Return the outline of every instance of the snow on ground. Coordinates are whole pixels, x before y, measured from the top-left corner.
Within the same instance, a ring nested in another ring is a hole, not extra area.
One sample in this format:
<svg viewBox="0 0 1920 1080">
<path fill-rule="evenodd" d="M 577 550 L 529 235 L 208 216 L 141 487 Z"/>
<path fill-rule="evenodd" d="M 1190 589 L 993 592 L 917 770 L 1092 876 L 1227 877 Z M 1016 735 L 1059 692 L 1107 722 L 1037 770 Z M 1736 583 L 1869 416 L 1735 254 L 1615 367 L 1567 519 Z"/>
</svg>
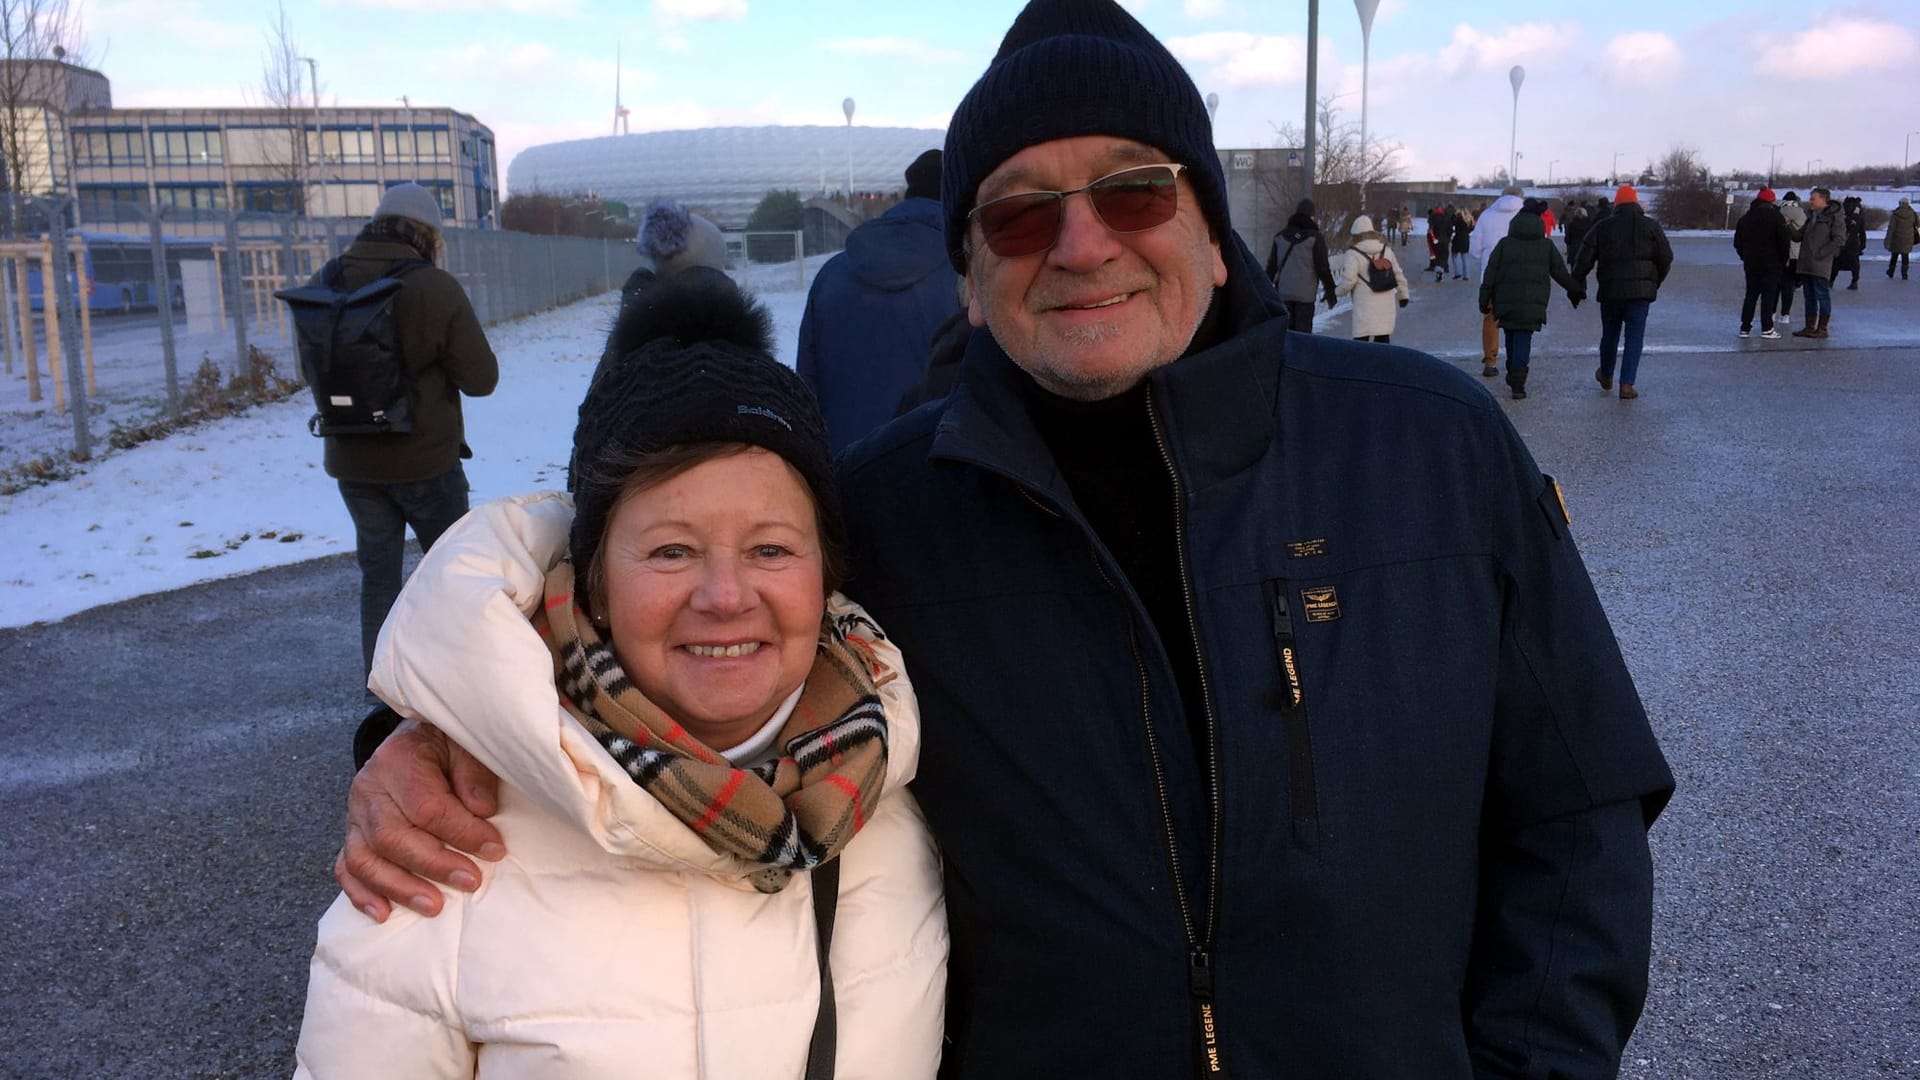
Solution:
<svg viewBox="0 0 1920 1080">
<path fill-rule="evenodd" d="M 352 526 L 334 483 L 320 467 L 321 443 L 305 431 L 312 401 L 305 395 L 189 429 L 157 441 L 97 457 L 72 478 L 0 497 L 0 530 L 7 558 L 0 568 L 0 628 L 58 619 L 98 605 L 354 549 Z M 464 402 L 469 442 L 476 456 L 466 464 L 475 504 L 510 494 L 562 487 L 575 414 L 617 306 L 615 293 L 490 328 L 489 337 L 500 360 L 501 383 L 491 396 Z M 785 291 L 760 294 L 774 318 L 778 358 L 792 365 L 806 293 L 787 283 Z M 17 446 L 24 436 L 71 423 L 5 410 L 0 413 L 0 446 Z M 809 258 L 808 281 L 827 257 Z"/>
</svg>

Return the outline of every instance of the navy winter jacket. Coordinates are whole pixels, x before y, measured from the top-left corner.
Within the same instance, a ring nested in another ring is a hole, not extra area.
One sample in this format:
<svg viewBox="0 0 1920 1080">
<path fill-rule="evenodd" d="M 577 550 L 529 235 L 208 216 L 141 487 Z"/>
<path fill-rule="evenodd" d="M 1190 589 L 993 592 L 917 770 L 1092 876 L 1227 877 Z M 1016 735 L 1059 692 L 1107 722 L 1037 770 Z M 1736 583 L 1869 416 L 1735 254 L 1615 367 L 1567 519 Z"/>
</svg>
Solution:
<svg viewBox="0 0 1920 1080">
<path fill-rule="evenodd" d="M 834 453 L 891 420 L 903 395 L 921 380 L 936 332 L 958 308 L 957 277 L 948 260 L 940 202 L 924 198 L 910 198 L 849 234 L 845 251 L 822 266 L 811 289 L 801 327 L 795 368 L 818 397 Z"/>
<path fill-rule="evenodd" d="M 945 1077 L 1197 1076 L 1205 1039 L 1234 1078 L 1610 1078 L 1645 997 L 1652 878 L 1645 831 L 1673 784 L 1554 493 L 1498 407 L 1473 381 L 1420 352 L 1293 334 L 1249 253 L 1235 243 L 1220 292 L 1230 338 L 1154 372 L 1147 400 L 1175 487 L 1186 593 L 1201 654 L 1211 754 L 1190 738 L 1176 677 L 1146 608 L 1090 526 L 1029 417 L 1020 374 L 989 334 L 974 334 L 954 392 L 895 421 L 841 460 L 858 596 L 904 650 L 924 715 L 918 795 L 943 850 L 952 945 Z"/>
<path fill-rule="evenodd" d="M 1673 262 L 1672 249 L 1662 227 L 1636 202 L 1617 205 L 1610 214 L 1592 225 L 1574 258 L 1571 274 L 1581 282 L 1583 292 L 1587 274 L 1598 267 L 1598 298 L 1602 303 L 1624 301 L 1655 301 Z"/>
</svg>

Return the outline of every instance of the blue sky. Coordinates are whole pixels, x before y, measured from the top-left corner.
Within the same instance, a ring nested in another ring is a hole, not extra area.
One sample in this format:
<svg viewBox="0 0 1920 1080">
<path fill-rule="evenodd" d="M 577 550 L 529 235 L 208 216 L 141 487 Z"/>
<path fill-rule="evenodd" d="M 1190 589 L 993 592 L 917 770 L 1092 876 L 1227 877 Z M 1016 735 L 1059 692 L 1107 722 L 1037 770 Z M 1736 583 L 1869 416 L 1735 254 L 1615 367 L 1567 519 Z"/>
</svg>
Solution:
<svg viewBox="0 0 1920 1080">
<path fill-rule="evenodd" d="M 1506 72 L 1516 62 L 1528 69 L 1517 113 L 1523 176 L 1605 175 L 1617 150 L 1623 172 L 1686 143 L 1716 167 L 1765 168 L 1771 141 L 1786 164 L 1899 163 L 1908 131 L 1920 131 L 1920 4 L 1899 0 L 1830 5 L 1724 0 L 1619 0 L 1581 5 L 1382 0 L 1372 35 L 1369 115 L 1372 136 L 1401 144 L 1404 175 L 1472 178 L 1506 162 L 1513 99 Z M 288 0 L 287 11 L 301 49 L 318 60 L 323 101 L 342 104 L 389 104 L 401 97 L 470 112 L 496 130 L 503 165 L 524 146 L 610 132 L 617 42 L 633 131 L 726 124 L 843 123 L 840 100 L 854 96 L 858 124 L 943 126 L 1022 4 L 1013 0 L 627 0 Z M 257 0 L 81 0 L 93 57 L 113 81 L 116 105 L 257 104 L 264 35 L 273 10 Z M 1304 110 L 1306 0 L 1128 0 L 1127 5 L 1182 58 L 1202 91 L 1222 96 L 1215 132 L 1220 146 L 1274 146 L 1276 124 L 1300 121 Z M 1360 111 L 1361 33 L 1350 0 L 1322 0 L 1320 86 L 1352 120 Z"/>
</svg>

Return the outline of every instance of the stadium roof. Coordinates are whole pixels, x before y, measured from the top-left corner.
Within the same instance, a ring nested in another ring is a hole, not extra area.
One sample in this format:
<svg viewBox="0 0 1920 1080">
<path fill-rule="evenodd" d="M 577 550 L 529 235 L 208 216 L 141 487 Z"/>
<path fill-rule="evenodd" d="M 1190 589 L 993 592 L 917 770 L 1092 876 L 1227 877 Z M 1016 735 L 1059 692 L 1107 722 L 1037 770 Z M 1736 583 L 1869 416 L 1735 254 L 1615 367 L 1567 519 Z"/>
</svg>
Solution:
<svg viewBox="0 0 1920 1080">
<path fill-rule="evenodd" d="M 808 195 L 847 188 L 850 150 L 854 191 L 890 192 L 904 189 L 904 169 L 922 152 L 942 146 L 945 133 L 939 129 L 812 126 L 708 127 L 704 128 L 599 137 L 530 147 L 515 156 L 508 168 L 507 187 L 511 193 L 575 194 L 595 191 L 602 198 L 626 202 L 638 210 L 655 197 L 669 197 L 709 212 L 722 227 L 740 228 L 767 191 L 789 189 Z"/>
</svg>

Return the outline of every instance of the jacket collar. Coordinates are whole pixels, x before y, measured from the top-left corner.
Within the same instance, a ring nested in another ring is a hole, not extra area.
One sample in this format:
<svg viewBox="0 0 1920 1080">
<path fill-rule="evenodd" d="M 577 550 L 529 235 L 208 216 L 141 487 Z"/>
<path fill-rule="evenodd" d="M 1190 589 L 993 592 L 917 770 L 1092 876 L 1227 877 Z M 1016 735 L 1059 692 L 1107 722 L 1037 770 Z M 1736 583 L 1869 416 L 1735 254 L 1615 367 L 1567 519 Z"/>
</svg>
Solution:
<svg viewBox="0 0 1920 1080">
<path fill-rule="evenodd" d="M 1160 368 L 1149 376 L 1149 400 L 1187 491 L 1199 490 L 1244 470 L 1268 450 L 1276 428 L 1274 402 L 1284 358 L 1286 327 L 1281 303 L 1237 233 L 1221 250 L 1228 266 L 1228 283 L 1215 291 L 1213 303 L 1221 306 L 1220 340 Z M 970 463 L 1004 475 L 1064 506 L 1072 505 L 1072 496 L 1030 414 L 1029 377 L 1014 364 L 990 333 L 973 334 L 958 380 L 935 432 L 928 459 Z"/>
</svg>

